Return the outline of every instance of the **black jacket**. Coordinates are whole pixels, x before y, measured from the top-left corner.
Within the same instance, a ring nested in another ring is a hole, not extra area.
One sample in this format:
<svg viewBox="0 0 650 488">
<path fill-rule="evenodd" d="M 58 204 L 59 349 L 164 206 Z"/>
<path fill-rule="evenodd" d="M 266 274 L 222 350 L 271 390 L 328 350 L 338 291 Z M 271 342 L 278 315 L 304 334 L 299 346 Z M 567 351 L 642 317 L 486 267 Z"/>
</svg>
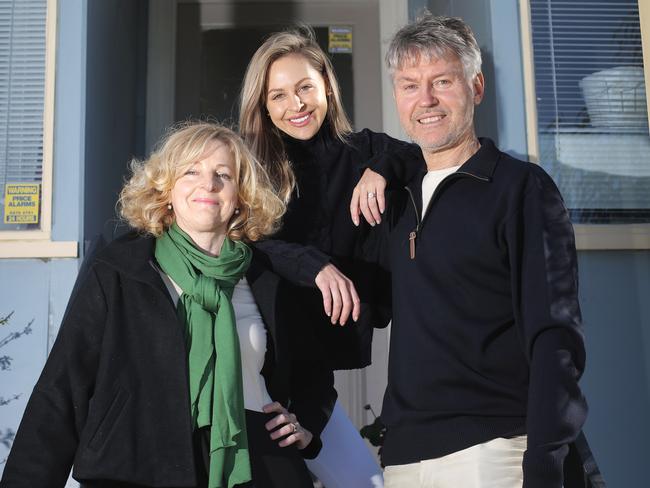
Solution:
<svg viewBox="0 0 650 488">
<path fill-rule="evenodd" d="M 297 335 L 303 343 L 313 344 L 308 351 L 324 351 L 319 360 L 333 369 L 348 369 L 366 367 L 371 361 L 371 343 L 373 327 L 385 327 L 390 319 L 390 274 L 375 264 L 381 251 L 375 231 L 368 225 L 354 226 L 350 218 L 349 206 L 353 190 L 364 168 L 380 159 L 390 160 L 392 153 L 413 150 L 411 145 L 382 134 L 366 130 L 350 134 L 345 143 L 332 135 L 330 126 L 326 122 L 312 139 L 303 141 L 284 136 L 283 141 L 296 178 L 296 186 L 280 231 L 270 240 L 256 244 L 266 254 L 273 269 L 284 277 L 311 288 L 296 288 L 292 302 L 294 309 L 293 320 Z M 321 294 L 314 286 L 315 277 L 325 264 L 331 261 L 353 282 L 361 298 L 361 315 L 357 323 L 343 327 L 333 326 L 324 314 Z"/>
<path fill-rule="evenodd" d="M 165 487 L 190 487 L 196 484 L 189 403 L 188 370 L 183 327 L 177 319 L 175 306 L 153 262 L 154 239 L 130 234 L 115 241 L 97 254 L 69 303 L 59 334 L 29 401 L 6 465 L 1 484 L 3 488 L 64 486 L 71 466 L 76 480 L 113 480 L 135 485 Z M 320 448 L 319 435 L 331 412 L 336 396 L 331 384 L 319 385 L 316 377 L 307 385 L 294 384 L 291 379 L 294 366 L 289 350 L 287 334 L 281 324 L 281 311 L 275 306 L 280 278 L 260 267 L 255 257 L 247 278 L 268 330 L 269 344 L 263 372 L 271 398 L 287 405 L 291 396 L 291 407 L 302 424 L 315 434 L 313 445 L 308 446 L 308 455 L 315 456 Z M 328 394 L 313 395 L 320 388 Z"/>
<path fill-rule="evenodd" d="M 388 429 L 382 456 L 385 464 L 404 464 L 445 455 L 498 437 L 527 433 L 529 445 L 524 457 L 525 488 L 560 488 L 562 484 L 562 464 L 570 443 L 577 439 L 588 409 L 577 383 L 584 369 L 585 354 L 578 296 L 577 260 L 572 226 L 557 188 L 540 166 L 517 160 L 498 150 L 490 140 L 481 139 L 481 148 L 460 169 L 443 180 L 437 188 L 426 211 L 422 214 L 421 182 L 427 168 L 421 156 L 410 164 L 418 169 L 406 187 L 395 191 L 389 207 L 391 273 L 393 277 L 393 324 L 391 334 L 388 385 L 381 416 Z M 415 246 L 415 257 L 410 256 L 412 242 Z"/>
</svg>

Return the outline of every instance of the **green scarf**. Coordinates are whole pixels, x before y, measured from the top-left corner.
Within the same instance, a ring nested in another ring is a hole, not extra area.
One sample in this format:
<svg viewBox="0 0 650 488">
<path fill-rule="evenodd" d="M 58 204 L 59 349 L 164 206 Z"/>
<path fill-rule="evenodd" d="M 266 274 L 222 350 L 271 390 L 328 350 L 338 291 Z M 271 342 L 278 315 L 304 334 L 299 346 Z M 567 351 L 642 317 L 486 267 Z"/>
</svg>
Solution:
<svg viewBox="0 0 650 488">
<path fill-rule="evenodd" d="M 227 488 L 251 480 L 251 473 L 245 419 L 240 350 L 233 307 L 231 302 L 234 286 L 244 275 L 250 263 L 252 250 L 243 243 L 225 239 L 219 257 L 208 256 L 197 248 L 189 236 L 174 224 L 156 240 L 155 256 L 161 268 L 182 290 L 177 313 L 185 327 L 188 352 L 191 413 L 194 429 L 210 425 L 210 449 L 209 488 Z"/>
</svg>

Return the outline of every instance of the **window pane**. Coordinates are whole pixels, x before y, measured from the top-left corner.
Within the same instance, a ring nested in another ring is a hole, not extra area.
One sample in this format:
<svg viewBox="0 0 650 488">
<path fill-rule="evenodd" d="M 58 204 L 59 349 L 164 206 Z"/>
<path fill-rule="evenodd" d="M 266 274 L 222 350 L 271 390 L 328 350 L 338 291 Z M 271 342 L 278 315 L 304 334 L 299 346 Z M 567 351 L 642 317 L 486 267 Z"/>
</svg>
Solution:
<svg viewBox="0 0 650 488">
<path fill-rule="evenodd" d="M 42 179 L 43 137 L 43 118 L 45 79 L 45 50 L 46 0 L 0 0 L 0 188 L 2 192 L 0 210 L 0 230 L 21 230 L 33 228 L 41 228 L 39 224 L 4 223 L 6 213 L 14 212 L 17 216 L 21 207 L 38 201 L 40 192 L 33 193 L 34 186 L 24 187 L 15 183 L 27 183 L 40 184 Z M 11 212 L 5 205 L 5 188 L 9 184 L 14 193 Z"/>
<path fill-rule="evenodd" d="M 531 9 L 540 152 L 540 162 L 557 182 L 575 223 L 621 223 L 650 222 L 650 144 L 639 16 L 637 0 L 530 0 Z"/>
</svg>

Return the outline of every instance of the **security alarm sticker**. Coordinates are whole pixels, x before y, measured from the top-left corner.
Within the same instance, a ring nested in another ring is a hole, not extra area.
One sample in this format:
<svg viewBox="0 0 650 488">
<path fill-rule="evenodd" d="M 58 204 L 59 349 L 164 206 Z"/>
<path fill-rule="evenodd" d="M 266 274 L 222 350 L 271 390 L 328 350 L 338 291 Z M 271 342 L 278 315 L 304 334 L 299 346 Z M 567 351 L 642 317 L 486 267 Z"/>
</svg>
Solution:
<svg viewBox="0 0 650 488">
<path fill-rule="evenodd" d="M 352 28 L 343 26 L 329 26 L 328 31 L 328 53 L 352 53 Z"/>
<path fill-rule="evenodd" d="M 39 218 L 40 184 L 28 183 L 7 183 L 5 186 L 4 211 L 4 224 L 38 224 Z"/>
</svg>

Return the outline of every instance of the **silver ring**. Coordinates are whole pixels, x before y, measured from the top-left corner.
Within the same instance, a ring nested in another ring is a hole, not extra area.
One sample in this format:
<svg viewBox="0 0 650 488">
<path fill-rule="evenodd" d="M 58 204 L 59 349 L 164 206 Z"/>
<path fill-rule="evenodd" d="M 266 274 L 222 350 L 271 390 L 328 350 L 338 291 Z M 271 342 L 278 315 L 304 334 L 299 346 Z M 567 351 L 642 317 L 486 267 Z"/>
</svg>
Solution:
<svg viewBox="0 0 650 488">
<path fill-rule="evenodd" d="M 295 423 L 291 423 L 292 429 L 293 429 L 292 432 L 294 434 L 298 431 L 299 423 L 297 422 L 293 422 Z"/>
<path fill-rule="evenodd" d="M 375 193 L 373 192 L 369 192 L 368 191 L 367 196 L 368 199 L 375 198 Z"/>
</svg>

